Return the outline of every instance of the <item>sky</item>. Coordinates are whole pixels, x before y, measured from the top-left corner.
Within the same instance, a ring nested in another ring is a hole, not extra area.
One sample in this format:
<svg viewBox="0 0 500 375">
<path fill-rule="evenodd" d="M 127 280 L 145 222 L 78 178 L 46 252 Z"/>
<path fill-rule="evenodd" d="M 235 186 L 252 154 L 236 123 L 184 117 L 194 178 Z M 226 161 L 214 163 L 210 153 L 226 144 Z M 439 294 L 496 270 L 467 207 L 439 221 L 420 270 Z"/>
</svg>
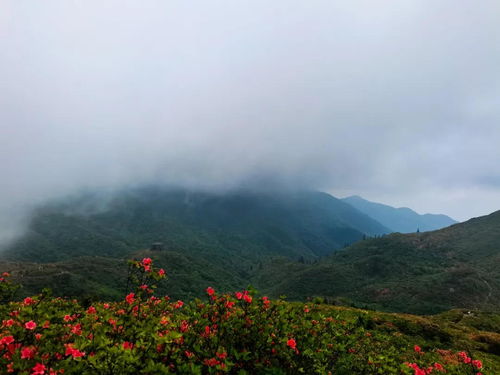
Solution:
<svg viewBox="0 0 500 375">
<path fill-rule="evenodd" d="M 135 184 L 164 183 L 204 189 L 224 190 L 246 186 L 278 185 L 327 191 L 339 197 L 355 194 L 390 205 L 411 207 L 420 213 L 445 213 L 460 221 L 500 210 L 500 2 L 496 0 L 377 0 L 191 0 L 0 0 L 0 238 L 16 235 L 34 205 L 85 189 L 113 188 Z"/>
</svg>

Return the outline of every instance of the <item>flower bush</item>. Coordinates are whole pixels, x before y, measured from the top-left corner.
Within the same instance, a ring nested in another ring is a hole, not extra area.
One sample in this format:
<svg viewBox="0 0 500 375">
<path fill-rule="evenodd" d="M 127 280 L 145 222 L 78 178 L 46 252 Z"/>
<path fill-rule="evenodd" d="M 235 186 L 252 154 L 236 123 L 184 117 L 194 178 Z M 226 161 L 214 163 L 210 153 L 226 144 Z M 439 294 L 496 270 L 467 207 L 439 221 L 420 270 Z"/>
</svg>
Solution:
<svg viewBox="0 0 500 375">
<path fill-rule="evenodd" d="M 154 296 L 155 284 L 166 278 L 165 270 L 155 268 L 150 257 L 130 262 L 128 289 L 123 301 L 113 303 L 99 302 L 85 308 L 76 300 L 53 298 L 47 293 L 2 305 L 0 312 L 0 372 L 7 374 L 53 375 L 60 374 L 221 374 L 252 374 L 259 373 L 282 374 L 308 373 L 327 374 L 487 374 L 480 359 L 472 357 L 471 353 L 423 348 L 404 335 L 373 329 L 365 318 L 344 319 L 334 310 L 324 305 L 291 303 L 282 300 L 272 301 L 249 290 L 239 291 L 233 294 L 219 294 L 212 286 L 206 289 L 207 298 L 186 303 Z M 6 275 L 1 283 L 10 283 Z"/>
</svg>

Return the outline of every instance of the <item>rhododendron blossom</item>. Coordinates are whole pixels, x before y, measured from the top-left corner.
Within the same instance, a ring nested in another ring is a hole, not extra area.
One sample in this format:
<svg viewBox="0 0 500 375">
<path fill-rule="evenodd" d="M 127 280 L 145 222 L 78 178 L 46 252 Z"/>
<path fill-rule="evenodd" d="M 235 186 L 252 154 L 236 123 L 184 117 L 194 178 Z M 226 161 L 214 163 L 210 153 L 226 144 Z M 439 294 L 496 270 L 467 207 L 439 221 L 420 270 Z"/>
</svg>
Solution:
<svg viewBox="0 0 500 375">
<path fill-rule="evenodd" d="M 124 343 L 123 341 L 122 347 L 123 345 L 123 349 L 128 350 L 129 350 L 133 349 L 134 345 L 133 343 L 126 341 Z"/>
<path fill-rule="evenodd" d="M 36 351 L 36 349 L 32 347 L 25 347 L 21 349 L 21 358 L 24 359 L 30 359 L 34 358 Z"/>
<path fill-rule="evenodd" d="M 37 363 L 32 369 L 31 375 L 44 375 L 46 370 L 46 366 L 45 365 L 41 363 Z"/>
<path fill-rule="evenodd" d="M 135 295 L 134 293 L 130 293 L 125 297 L 125 301 L 129 304 L 130 304 L 134 303 L 135 299 Z"/>
<path fill-rule="evenodd" d="M 30 321 L 26 322 L 24 326 L 25 326 L 25 328 L 29 330 L 33 330 L 36 329 L 37 325 L 34 321 Z"/>
</svg>

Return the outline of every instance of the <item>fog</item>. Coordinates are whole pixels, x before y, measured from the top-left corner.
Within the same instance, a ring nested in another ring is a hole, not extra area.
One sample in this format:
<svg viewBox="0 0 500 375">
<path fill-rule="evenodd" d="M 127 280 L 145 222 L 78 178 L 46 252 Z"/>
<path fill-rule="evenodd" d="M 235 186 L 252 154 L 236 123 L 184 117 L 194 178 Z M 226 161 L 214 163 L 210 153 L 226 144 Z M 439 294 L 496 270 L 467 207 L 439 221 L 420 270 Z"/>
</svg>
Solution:
<svg viewBox="0 0 500 375">
<path fill-rule="evenodd" d="M 21 232 L 33 205 L 79 191 L 158 183 L 214 190 L 268 185 L 323 190 L 340 197 L 355 194 L 391 205 L 411 207 L 419 212 L 445 213 L 460 221 L 500 209 L 500 2 L 495 1 L 410 0 L 406 1 L 312 0 L 191 1 L 3 0 L 0 7 L 0 238 L 7 239 Z"/>
</svg>

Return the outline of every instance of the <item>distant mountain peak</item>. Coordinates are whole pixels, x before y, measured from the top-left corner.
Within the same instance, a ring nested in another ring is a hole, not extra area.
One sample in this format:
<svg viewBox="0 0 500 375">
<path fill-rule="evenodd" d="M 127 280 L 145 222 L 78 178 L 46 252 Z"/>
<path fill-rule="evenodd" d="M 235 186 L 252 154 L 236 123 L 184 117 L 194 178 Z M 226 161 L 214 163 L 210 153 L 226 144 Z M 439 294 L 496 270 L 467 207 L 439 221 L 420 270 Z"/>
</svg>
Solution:
<svg viewBox="0 0 500 375">
<path fill-rule="evenodd" d="M 358 195 L 354 195 L 341 199 L 345 202 L 379 222 L 386 227 L 390 228 L 393 232 L 410 233 L 419 230 L 420 232 L 440 229 L 458 223 L 454 219 L 442 214 L 431 214 L 427 213 L 422 215 L 407 207 L 401 207 L 397 208 L 388 205 L 367 200 Z"/>
</svg>

